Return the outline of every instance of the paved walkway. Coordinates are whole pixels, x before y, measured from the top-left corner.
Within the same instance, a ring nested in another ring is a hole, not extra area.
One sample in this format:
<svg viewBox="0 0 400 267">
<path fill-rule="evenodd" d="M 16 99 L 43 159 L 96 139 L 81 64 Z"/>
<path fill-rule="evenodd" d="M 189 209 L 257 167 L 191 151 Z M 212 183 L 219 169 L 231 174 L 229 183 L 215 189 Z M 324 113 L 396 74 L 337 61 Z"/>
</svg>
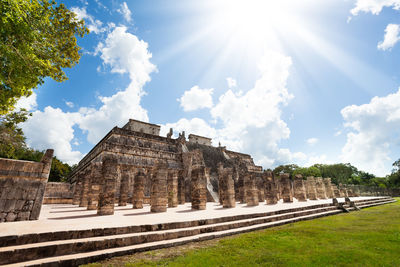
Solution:
<svg viewBox="0 0 400 267">
<path fill-rule="evenodd" d="M 256 207 L 248 207 L 244 204 L 237 203 L 235 208 L 226 209 L 217 203 L 207 202 L 207 209 L 199 211 L 191 210 L 191 204 L 187 203 L 174 208 L 168 208 L 166 213 L 150 213 L 150 205 L 144 205 L 144 209 L 133 209 L 131 204 L 120 207 L 116 206 L 114 215 L 102 216 L 96 216 L 97 211 L 87 210 L 83 207 L 79 207 L 75 205 L 57 204 L 43 205 L 39 220 L 33 221 L 27 221 L 0 223 L 0 236 L 17 235 L 32 233 L 53 232 L 59 231 L 91 229 L 96 228 L 119 227 L 133 225 L 154 224 L 170 222 L 189 221 L 199 219 L 213 218 L 244 214 L 259 213 L 327 203 L 332 203 L 331 199 L 325 200 L 309 200 L 306 202 L 297 202 L 295 199 L 293 203 L 282 203 L 282 200 L 275 205 L 266 205 L 265 202 Z M 370 199 L 375 197 L 355 197 L 350 200 Z M 343 202 L 343 197 L 338 201 Z"/>
</svg>

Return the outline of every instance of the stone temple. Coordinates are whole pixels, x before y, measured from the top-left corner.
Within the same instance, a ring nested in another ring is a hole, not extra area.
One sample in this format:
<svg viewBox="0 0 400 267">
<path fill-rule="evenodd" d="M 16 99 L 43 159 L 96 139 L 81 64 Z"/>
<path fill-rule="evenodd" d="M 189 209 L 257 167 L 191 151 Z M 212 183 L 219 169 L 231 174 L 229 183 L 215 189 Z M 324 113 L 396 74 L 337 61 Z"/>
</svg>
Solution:
<svg viewBox="0 0 400 267">
<path fill-rule="evenodd" d="M 224 147 L 212 147 L 210 138 L 189 134 L 187 141 L 184 132 L 180 133 L 177 139 L 172 138 L 172 128 L 165 138 L 160 135 L 160 126 L 131 119 L 121 128 L 115 127 L 81 160 L 70 176 L 70 181 L 76 184 L 73 199 L 73 204 L 78 204 L 89 209 L 97 209 L 99 215 L 112 214 L 114 204 L 124 205 L 128 202 L 151 203 L 154 207 L 153 211 L 164 211 L 168 207 L 172 207 L 178 203 L 192 202 L 194 209 L 205 209 L 205 202 L 220 202 L 218 190 L 219 174 L 222 170 L 229 171 L 228 175 L 233 182 L 226 183 L 234 187 L 226 190 L 234 191 L 234 196 L 237 201 L 246 202 L 246 199 L 258 199 L 257 184 L 263 186 L 263 171 L 261 166 L 256 166 L 251 156 L 249 155 L 228 150 Z M 244 194 L 246 186 L 255 187 L 247 190 L 248 194 Z M 135 186 L 135 181 L 144 184 Z"/>
<path fill-rule="evenodd" d="M 160 126 L 131 119 L 122 128 L 114 127 L 79 163 L 70 174 L 69 183 L 48 183 L 53 150 L 48 149 L 40 162 L 0 159 L 0 265 L 15 266 L 75 266 L 108 258 L 144 251 L 174 246 L 267 228 L 279 225 L 317 218 L 394 202 L 390 195 L 400 195 L 398 191 L 352 185 L 333 185 L 330 178 L 294 176 L 284 173 L 276 175 L 255 165 L 250 155 L 229 150 L 222 146 L 214 147 L 210 138 L 192 134 L 186 139 L 184 131 L 173 139 L 173 129 L 164 137 L 160 136 Z"/>
</svg>

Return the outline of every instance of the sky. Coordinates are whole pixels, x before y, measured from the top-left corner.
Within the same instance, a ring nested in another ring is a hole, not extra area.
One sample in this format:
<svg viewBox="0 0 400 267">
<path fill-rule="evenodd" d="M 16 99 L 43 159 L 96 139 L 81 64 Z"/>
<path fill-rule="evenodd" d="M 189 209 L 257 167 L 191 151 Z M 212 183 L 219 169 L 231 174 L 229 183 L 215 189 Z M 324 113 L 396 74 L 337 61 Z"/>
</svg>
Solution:
<svg viewBox="0 0 400 267">
<path fill-rule="evenodd" d="M 172 0 L 126 1 L 84 0 L 59 1 L 83 19 L 91 33 L 78 41 L 82 54 L 79 65 L 65 71 L 70 80 L 60 84 L 48 78 L 29 98 L 20 99 L 17 106 L 28 108 L 34 114 L 22 125 L 29 147 L 42 150 L 53 147 L 58 158 L 71 164 L 77 163 L 107 133 L 115 126 L 121 127 L 131 118 L 161 125 L 161 135 L 165 135 L 173 127 L 175 137 L 183 131 L 212 138 L 214 147 L 220 143 L 228 149 L 251 154 L 256 164 L 268 168 L 294 163 L 304 167 L 314 164 L 350 163 L 359 169 L 380 176 L 390 174 L 393 162 L 400 158 L 400 0 L 301 0 L 295 1 L 229 0 L 182 1 Z"/>
</svg>

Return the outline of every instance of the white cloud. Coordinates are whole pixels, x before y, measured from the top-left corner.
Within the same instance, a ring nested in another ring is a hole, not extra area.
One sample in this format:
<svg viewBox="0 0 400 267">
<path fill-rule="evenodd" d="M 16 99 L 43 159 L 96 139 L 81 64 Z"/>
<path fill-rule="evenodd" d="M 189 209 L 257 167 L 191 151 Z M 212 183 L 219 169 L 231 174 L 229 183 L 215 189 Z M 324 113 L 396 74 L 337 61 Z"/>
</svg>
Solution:
<svg viewBox="0 0 400 267">
<path fill-rule="evenodd" d="M 212 87 L 211 89 L 202 89 L 197 86 L 193 86 L 190 90 L 184 92 L 184 93 L 178 101 L 179 101 L 181 106 L 184 110 L 185 111 L 192 111 L 203 108 L 211 108 L 213 104 L 212 97 L 213 91 Z"/>
<path fill-rule="evenodd" d="M 390 50 L 400 39 L 399 35 L 400 29 L 400 25 L 396 24 L 388 24 L 385 30 L 384 40 L 378 43 L 377 48 L 381 50 Z"/>
<path fill-rule="evenodd" d="M 375 15 L 377 15 L 381 12 L 384 7 L 391 7 L 396 10 L 400 10 L 400 0 L 357 0 L 355 7 L 351 10 L 351 14 L 355 16 L 359 14 L 360 12 L 371 13 Z"/>
<path fill-rule="evenodd" d="M 109 33 L 104 43 L 99 43 L 96 49 L 95 55 L 99 54 L 104 64 L 111 66 L 111 72 L 118 73 L 128 73 L 132 81 L 136 86 L 141 87 L 147 82 L 150 81 L 150 73 L 156 71 L 156 67 L 149 61 L 152 55 L 148 50 L 148 44 L 144 41 L 139 39 L 134 35 L 127 32 L 127 29 L 125 26 L 116 27 L 111 33 Z"/>
<path fill-rule="evenodd" d="M 64 113 L 61 109 L 48 106 L 42 111 L 35 111 L 32 116 L 24 123 L 21 126 L 27 138 L 27 144 L 31 147 L 41 150 L 52 148 L 55 150 L 55 156 L 70 164 L 76 163 L 82 156 L 81 152 L 72 150 L 70 143 L 74 137 L 74 132 L 73 127 L 80 119 L 80 115 L 77 113 Z"/>
<path fill-rule="evenodd" d="M 314 145 L 319 141 L 318 138 L 310 138 L 306 140 L 307 143 L 312 146 Z"/>
<path fill-rule="evenodd" d="M 166 124 L 163 128 L 163 133 L 166 133 L 171 126 L 176 130 L 186 130 L 186 134 L 193 133 L 207 136 L 213 139 L 214 146 L 220 142 L 229 149 L 249 153 L 253 156 L 256 163 L 268 167 L 272 167 L 280 164 L 298 161 L 305 161 L 306 155 L 300 152 L 294 153 L 288 149 L 278 147 L 279 141 L 289 138 L 290 134 L 290 130 L 287 125 L 281 118 L 282 108 L 294 97 L 287 92 L 286 84 L 291 64 L 291 59 L 278 53 L 266 53 L 259 66 L 261 76 L 255 83 L 255 87 L 245 93 L 235 93 L 229 90 L 220 96 L 215 106 L 210 109 L 210 114 L 217 125 L 222 125 L 219 127 L 212 127 L 205 121 L 197 118 L 190 120 L 182 119 L 175 123 Z"/>
<path fill-rule="evenodd" d="M 327 159 L 327 157 L 324 153 L 323 155 L 317 156 L 310 156 L 308 159 L 307 164 L 306 162 L 305 166 L 311 166 L 315 164 L 331 164 L 335 163 Z"/>
<path fill-rule="evenodd" d="M 218 103 L 211 109 L 210 113 L 215 120 L 222 122 L 223 127 L 217 131 L 219 141 L 231 149 L 251 154 L 257 163 L 261 164 L 267 168 L 290 162 L 296 162 L 304 160 L 306 156 L 301 152 L 294 153 L 287 149 L 279 147 L 279 141 L 289 138 L 290 134 L 290 130 L 285 122 L 281 119 L 282 109 L 294 97 L 288 91 L 286 87 L 287 79 L 289 75 L 289 69 L 292 63 L 291 58 L 275 52 L 267 52 L 259 64 L 260 78 L 255 82 L 255 86 L 244 94 L 236 94 L 230 90 L 220 96 Z"/>
<path fill-rule="evenodd" d="M 120 9 L 117 10 L 118 12 L 122 14 L 125 20 L 129 23 L 132 21 L 131 12 L 128 7 L 127 3 L 125 2 L 124 2 L 120 5 Z"/>
<path fill-rule="evenodd" d="M 106 29 L 107 28 L 103 27 L 103 23 L 99 20 L 95 19 L 92 15 L 88 14 L 86 10 L 86 7 L 81 8 L 77 7 L 72 7 L 71 10 L 73 12 L 77 15 L 77 19 L 81 20 L 82 19 L 84 20 L 86 25 L 90 31 L 96 34 L 98 34 L 105 31 Z"/>
<path fill-rule="evenodd" d="M 116 27 L 113 31 L 108 34 L 105 42 L 98 45 L 96 53 L 102 58 L 105 66 L 109 65 L 112 72 L 123 73 L 128 73 L 131 81 L 125 90 L 120 91 L 111 96 L 105 97 L 99 97 L 102 105 L 98 108 L 92 108 L 84 107 L 80 108 L 79 112 L 71 113 L 67 113 L 58 108 L 46 107 L 44 111 L 36 111 L 22 126 L 27 137 L 27 141 L 30 146 L 40 149 L 53 148 L 58 158 L 69 163 L 76 163 L 83 155 L 78 151 L 73 151 L 71 147 L 71 142 L 75 145 L 79 144 L 74 137 L 73 127 L 77 126 L 87 133 L 87 138 L 90 143 L 95 144 L 109 131 L 116 125 L 121 126 L 131 118 L 148 121 L 147 111 L 140 104 L 141 98 L 144 94 L 142 87 L 147 81 L 150 81 L 150 73 L 157 69 L 150 61 L 151 55 L 147 48 L 147 43 L 139 39 L 134 35 L 127 32 L 125 27 Z"/>
<path fill-rule="evenodd" d="M 367 104 L 346 106 L 341 112 L 345 122 L 345 126 L 352 131 L 347 134 L 347 141 L 342 150 L 341 159 L 345 162 L 349 162 L 362 170 L 370 172 L 380 176 L 388 174 L 391 169 L 391 165 L 394 160 L 389 157 L 390 152 L 399 150 L 400 120 L 400 91 L 383 97 L 375 97 Z"/>
<path fill-rule="evenodd" d="M 127 88 L 109 97 L 99 97 L 103 105 L 98 109 L 81 109 L 80 112 L 84 115 L 79 125 L 81 129 L 88 133 L 88 141 L 94 144 L 100 140 L 113 126 L 121 126 L 131 118 L 149 122 L 147 112 L 140 104 L 141 98 L 145 93 L 142 89 L 143 85 L 150 80 L 150 73 L 157 69 L 150 61 L 152 56 L 148 49 L 148 44 L 142 40 L 139 40 L 135 35 L 128 33 L 126 27 L 116 27 L 107 37 L 104 43 L 100 43 L 97 47 L 96 54 L 99 54 L 105 65 L 111 66 L 111 72 L 122 73 L 128 73 L 131 80 L 131 82 Z"/>
<path fill-rule="evenodd" d="M 73 108 L 74 107 L 74 103 L 69 101 L 65 101 L 65 103 L 68 107 Z"/>
<path fill-rule="evenodd" d="M 236 80 L 230 77 L 227 77 L 226 79 L 228 86 L 228 88 L 232 88 L 237 86 L 237 84 Z"/>
<path fill-rule="evenodd" d="M 99 97 L 103 105 L 98 109 L 81 109 L 79 111 L 82 115 L 82 119 L 79 124 L 79 127 L 83 130 L 88 133 L 87 139 L 90 143 L 95 144 L 109 131 L 115 126 L 121 126 L 127 122 L 131 118 L 147 122 L 149 121 L 147 111 L 140 105 L 141 97 L 143 94 L 142 90 L 131 83 L 128 88 L 109 97 Z"/>
<path fill-rule="evenodd" d="M 31 92 L 33 93 L 28 97 L 21 97 L 18 101 L 15 106 L 15 108 L 17 111 L 23 108 L 29 111 L 32 111 L 36 109 L 37 107 L 37 96 L 35 92 Z"/>
</svg>

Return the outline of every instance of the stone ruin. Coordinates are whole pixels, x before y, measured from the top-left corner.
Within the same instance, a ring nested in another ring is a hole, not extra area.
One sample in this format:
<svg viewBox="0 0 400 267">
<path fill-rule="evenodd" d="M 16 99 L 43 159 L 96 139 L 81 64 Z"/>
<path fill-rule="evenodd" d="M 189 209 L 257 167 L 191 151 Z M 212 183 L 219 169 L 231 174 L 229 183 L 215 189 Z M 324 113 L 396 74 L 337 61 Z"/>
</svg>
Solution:
<svg viewBox="0 0 400 267">
<path fill-rule="evenodd" d="M 123 128 L 115 127 L 81 160 L 69 176 L 70 183 L 49 183 L 46 188 L 51 162 L 52 150 L 48 150 L 40 163 L 28 162 L 0 159 L 0 222 L 17 220 L 38 219 L 44 195 L 44 203 L 61 203 L 78 205 L 89 210 L 97 210 L 98 215 L 113 215 L 115 205 L 124 206 L 131 202 L 133 209 L 142 209 L 144 204 L 150 204 L 152 212 L 162 212 L 190 201 L 194 210 L 205 210 L 207 202 L 218 202 L 225 208 L 236 207 L 236 201 L 252 207 L 264 202 L 269 205 L 276 204 L 281 198 L 283 202 L 291 203 L 295 197 L 298 201 L 302 201 L 340 197 L 357 196 L 364 193 L 372 195 L 387 193 L 387 192 L 348 185 L 332 185 L 330 178 L 312 177 L 303 178 L 300 174 L 293 177 L 283 173 L 277 177 L 270 171 L 263 171 L 262 167 L 255 165 L 250 155 L 228 150 L 220 145 L 216 147 L 211 146 L 211 138 L 191 134 L 188 142 L 183 131 L 174 139 L 172 128 L 166 137 L 159 136 L 160 126 L 134 120 L 130 120 Z"/>
<path fill-rule="evenodd" d="M 37 220 L 39 217 L 41 208 L 50 171 L 53 154 L 53 149 L 47 149 L 40 162 L 35 162 L 0 158 L 0 222 L 4 222 L 28 220 Z"/>
<path fill-rule="evenodd" d="M 190 134 L 187 142 L 185 132 L 179 133 L 178 138 L 173 138 L 173 132 L 171 128 L 166 137 L 159 136 L 160 126 L 134 120 L 130 120 L 123 128 L 115 127 L 81 160 L 70 176 L 70 181 L 75 184 L 73 203 L 91 209 L 97 209 L 99 215 L 113 214 L 114 205 L 124 206 L 131 202 L 135 209 L 143 208 L 143 204 L 151 204 L 151 212 L 163 212 L 186 202 L 191 202 L 192 209 L 199 210 L 206 209 L 206 202 L 218 202 L 225 208 L 233 208 L 238 202 L 251 206 L 257 206 L 261 202 L 268 204 L 276 204 L 281 198 L 284 202 L 291 203 L 295 197 L 299 201 L 315 200 L 336 197 L 357 196 L 356 189 L 342 185 L 334 186 L 329 178 L 313 177 L 304 178 L 300 175 L 293 177 L 283 173 L 277 178 L 269 171 L 263 171 L 261 167 L 255 165 L 250 155 L 227 150 L 224 146 L 212 147 L 210 138 Z"/>
</svg>

